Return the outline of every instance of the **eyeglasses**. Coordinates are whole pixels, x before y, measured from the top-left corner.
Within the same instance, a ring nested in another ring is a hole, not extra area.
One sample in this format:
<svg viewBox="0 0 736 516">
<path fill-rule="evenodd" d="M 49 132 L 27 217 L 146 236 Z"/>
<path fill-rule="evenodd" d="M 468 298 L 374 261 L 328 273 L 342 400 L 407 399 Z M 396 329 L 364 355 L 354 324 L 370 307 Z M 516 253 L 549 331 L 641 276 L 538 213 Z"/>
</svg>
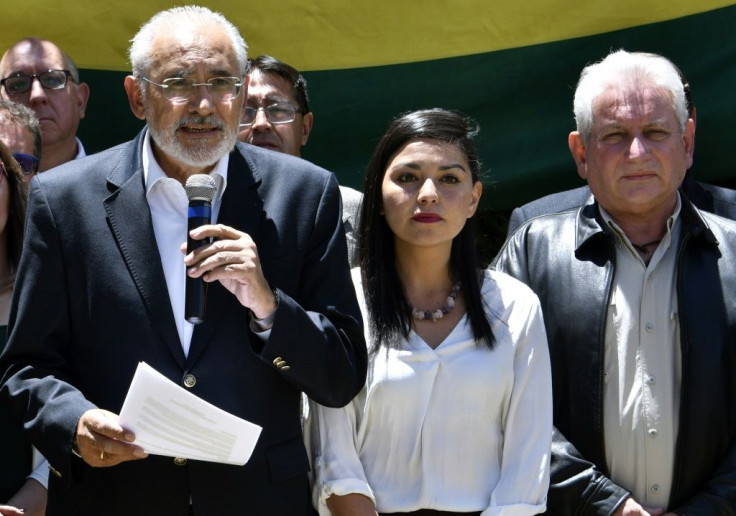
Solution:
<svg viewBox="0 0 736 516">
<path fill-rule="evenodd" d="M 246 107 L 240 123 L 240 127 L 249 127 L 254 123 L 259 111 L 263 111 L 268 122 L 272 124 L 281 124 L 293 122 L 297 113 L 301 109 L 285 102 L 270 104 L 269 106 L 256 108 L 252 107 Z"/>
<path fill-rule="evenodd" d="M 38 74 L 28 75 L 20 73 L 4 78 L 0 82 L 5 88 L 8 95 L 18 95 L 26 92 L 30 90 L 34 79 L 38 79 L 40 84 L 44 89 L 51 90 L 57 90 L 65 87 L 69 78 L 76 83 L 69 70 L 49 70 Z"/>
<path fill-rule="evenodd" d="M 0 184 L 2 183 L 7 173 L 6 170 L 4 163 L 0 159 Z"/>
<path fill-rule="evenodd" d="M 22 153 L 12 153 L 13 156 L 19 165 L 25 175 L 30 175 L 37 171 L 37 167 L 40 160 L 34 156 Z"/>
<path fill-rule="evenodd" d="M 188 78 L 170 78 L 166 79 L 161 83 L 157 83 L 145 77 L 139 77 L 144 81 L 162 88 L 164 96 L 170 101 L 175 104 L 183 104 L 189 101 L 193 97 L 195 89 L 200 86 L 206 86 L 213 101 L 218 102 L 227 102 L 231 101 L 238 96 L 243 83 L 241 79 L 236 77 L 213 77 L 203 83 L 197 83 L 193 80 Z"/>
</svg>

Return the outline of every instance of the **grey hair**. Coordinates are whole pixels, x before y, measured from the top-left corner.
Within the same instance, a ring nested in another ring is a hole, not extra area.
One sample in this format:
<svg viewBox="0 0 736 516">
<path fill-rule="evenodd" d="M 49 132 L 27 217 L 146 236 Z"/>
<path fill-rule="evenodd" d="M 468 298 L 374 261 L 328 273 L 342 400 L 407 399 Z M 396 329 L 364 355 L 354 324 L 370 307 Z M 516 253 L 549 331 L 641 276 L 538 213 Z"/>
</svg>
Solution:
<svg viewBox="0 0 736 516">
<path fill-rule="evenodd" d="M 80 84 L 80 77 L 77 65 L 74 61 L 69 55 L 62 51 L 62 53 L 67 63 L 67 65 L 73 80 L 76 84 Z"/>
<path fill-rule="evenodd" d="M 36 158 L 41 159 L 42 145 L 42 138 L 39 121 L 33 110 L 19 103 L 8 100 L 0 100 L 0 124 L 6 122 L 12 125 L 22 127 L 31 134 L 33 141 L 33 153 Z"/>
<path fill-rule="evenodd" d="M 574 102 L 574 114 L 578 131 L 581 135 L 585 144 L 589 143 L 593 122 L 593 105 L 596 99 L 610 88 L 653 85 L 669 91 L 670 102 L 680 126 L 683 132 L 689 116 L 684 88 L 679 71 L 673 63 L 664 57 L 656 54 L 635 52 L 631 53 L 624 50 L 617 50 L 599 62 L 586 66 L 581 73 L 575 93 Z"/>
<path fill-rule="evenodd" d="M 131 40 L 131 45 L 128 52 L 133 74 L 139 78 L 147 75 L 152 64 L 152 48 L 155 37 L 167 31 L 172 31 L 185 20 L 201 25 L 208 24 L 214 24 L 220 26 L 230 38 L 238 64 L 241 76 L 245 76 L 248 67 L 247 54 L 247 45 L 237 28 L 220 13 L 204 7 L 186 6 L 175 7 L 158 13 L 147 22 L 143 24 L 136 35 Z M 141 87 L 145 87 L 142 80 Z"/>
</svg>

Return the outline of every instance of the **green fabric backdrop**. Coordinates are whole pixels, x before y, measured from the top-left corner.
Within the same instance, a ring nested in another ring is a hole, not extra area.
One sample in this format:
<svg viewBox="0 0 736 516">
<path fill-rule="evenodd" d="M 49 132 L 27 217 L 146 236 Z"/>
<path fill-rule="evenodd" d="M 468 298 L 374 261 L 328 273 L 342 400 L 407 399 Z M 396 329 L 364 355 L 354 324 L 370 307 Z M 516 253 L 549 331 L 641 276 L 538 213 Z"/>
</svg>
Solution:
<svg viewBox="0 0 736 516">
<path fill-rule="evenodd" d="M 436 106 L 457 109 L 475 117 L 481 124 L 479 147 L 486 172 L 483 209 L 506 210 L 544 194 L 582 184 L 576 175 L 566 142 L 567 135 L 574 127 L 570 104 L 581 67 L 617 48 L 661 53 L 672 59 L 689 78 L 698 110 L 697 140 L 694 172 L 700 179 L 724 183 L 736 176 L 730 153 L 736 108 L 736 41 L 732 36 L 736 21 L 736 5 L 708 12 L 602 34 L 485 53 L 395 65 L 306 72 L 316 125 L 304 153 L 305 157 L 336 173 L 341 183 L 361 188 L 363 170 L 377 141 L 391 118 L 406 110 Z M 91 86 L 92 95 L 87 115 L 79 132 L 89 151 L 100 150 L 133 137 L 142 125 L 130 112 L 122 85 L 125 73 L 82 69 L 82 78 Z"/>
</svg>

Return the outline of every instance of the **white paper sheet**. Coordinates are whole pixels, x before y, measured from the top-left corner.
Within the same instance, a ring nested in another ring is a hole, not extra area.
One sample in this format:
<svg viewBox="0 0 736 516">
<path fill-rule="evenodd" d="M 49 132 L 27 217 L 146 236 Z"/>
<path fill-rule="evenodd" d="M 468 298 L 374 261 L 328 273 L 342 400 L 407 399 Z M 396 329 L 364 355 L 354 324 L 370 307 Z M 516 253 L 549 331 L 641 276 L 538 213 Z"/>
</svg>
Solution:
<svg viewBox="0 0 736 516">
<path fill-rule="evenodd" d="M 152 454 L 237 465 L 244 465 L 251 455 L 261 432 L 261 427 L 226 412 L 201 399 L 168 379 L 144 362 L 140 361 L 119 416 L 120 425 L 136 434 L 135 444 L 141 446 L 147 453 Z"/>
</svg>

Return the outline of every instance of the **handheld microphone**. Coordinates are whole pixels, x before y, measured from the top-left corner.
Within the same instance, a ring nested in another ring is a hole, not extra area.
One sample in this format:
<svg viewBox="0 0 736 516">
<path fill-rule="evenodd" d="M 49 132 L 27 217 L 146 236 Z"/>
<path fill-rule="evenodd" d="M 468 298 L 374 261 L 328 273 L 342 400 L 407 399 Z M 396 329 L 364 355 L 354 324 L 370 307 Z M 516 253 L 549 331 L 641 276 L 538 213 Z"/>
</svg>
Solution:
<svg viewBox="0 0 736 516">
<path fill-rule="evenodd" d="M 187 179 L 185 187 L 186 194 L 189 201 L 188 209 L 187 254 L 209 243 L 209 239 L 195 240 L 189 236 L 189 232 L 203 225 L 211 224 L 211 205 L 216 193 L 215 179 L 206 174 L 194 174 Z M 187 275 L 186 280 L 185 309 L 185 319 L 192 324 L 198 324 L 204 322 L 206 309 L 206 303 L 207 283 L 201 278 L 192 278 Z"/>
</svg>

